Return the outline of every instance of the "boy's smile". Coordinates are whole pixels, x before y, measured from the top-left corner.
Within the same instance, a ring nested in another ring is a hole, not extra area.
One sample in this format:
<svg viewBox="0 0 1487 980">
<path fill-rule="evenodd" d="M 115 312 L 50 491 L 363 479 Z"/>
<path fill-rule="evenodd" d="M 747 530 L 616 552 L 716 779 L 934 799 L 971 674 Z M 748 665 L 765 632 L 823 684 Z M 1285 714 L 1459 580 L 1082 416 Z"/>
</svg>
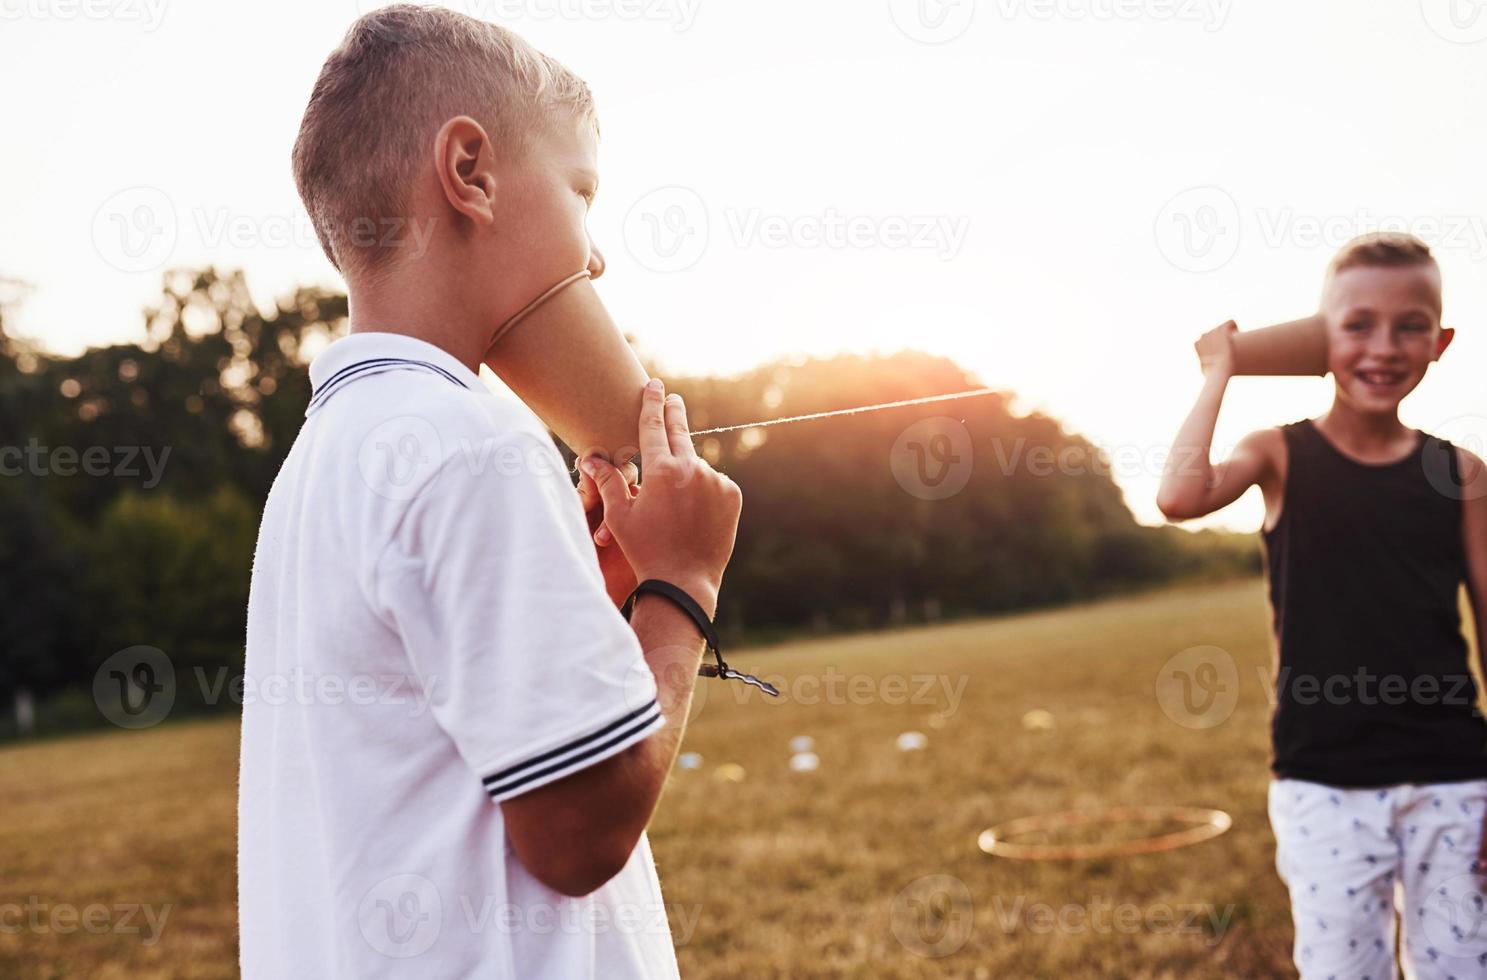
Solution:
<svg viewBox="0 0 1487 980">
<path fill-rule="evenodd" d="M 1415 265 L 1403 267 L 1360 266 L 1341 271 L 1329 281 L 1323 304 L 1329 343 L 1329 367 L 1335 378 L 1339 398 L 1362 413 L 1394 413 L 1402 400 L 1421 382 L 1429 366 L 1448 346 L 1454 331 L 1441 328 L 1441 280 L 1434 266 Z"/>
</svg>

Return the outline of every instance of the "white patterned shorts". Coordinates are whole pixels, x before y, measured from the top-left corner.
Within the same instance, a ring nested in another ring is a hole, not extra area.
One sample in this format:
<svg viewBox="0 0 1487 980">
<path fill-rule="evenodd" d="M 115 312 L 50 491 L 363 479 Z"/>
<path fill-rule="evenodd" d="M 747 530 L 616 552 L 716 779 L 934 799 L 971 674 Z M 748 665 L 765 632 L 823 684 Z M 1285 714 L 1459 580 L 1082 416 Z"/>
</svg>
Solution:
<svg viewBox="0 0 1487 980">
<path fill-rule="evenodd" d="M 1479 980 L 1487 977 L 1487 879 L 1472 873 L 1487 816 L 1487 781 L 1394 786 L 1376 789 L 1342 789 L 1300 780 L 1282 779 L 1271 782 L 1268 811 L 1277 842 L 1277 870 L 1289 890 L 1295 927 L 1295 961 L 1303 979 L 1394 980 L 1396 911 L 1403 930 L 1401 957 L 1405 978 Z"/>
</svg>

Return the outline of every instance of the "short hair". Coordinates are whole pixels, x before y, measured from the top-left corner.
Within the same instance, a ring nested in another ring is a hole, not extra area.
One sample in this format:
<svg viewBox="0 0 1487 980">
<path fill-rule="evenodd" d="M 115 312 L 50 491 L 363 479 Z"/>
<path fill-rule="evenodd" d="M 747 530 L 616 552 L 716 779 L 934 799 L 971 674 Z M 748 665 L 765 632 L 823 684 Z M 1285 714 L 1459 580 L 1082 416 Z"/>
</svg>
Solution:
<svg viewBox="0 0 1487 980">
<path fill-rule="evenodd" d="M 1377 232 L 1356 237 L 1343 246 L 1330 262 L 1328 268 L 1328 279 L 1351 268 L 1364 267 L 1406 267 L 1420 265 L 1438 266 L 1429 246 L 1414 235 L 1401 232 Z"/>
<path fill-rule="evenodd" d="M 444 8 L 398 4 L 373 11 L 356 20 L 323 65 L 310 97 L 292 153 L 295 182 L 326 256 L 344 275 L 348 267 L 369 273 L 384 265 L 393 249 L 378 246 L 386 233 L 407 240 L 396 219 L 407 218 L 413 178 L 430 153 L 433 138 L 446 120 L 464 114 L 480 122 L 506 159 L 519 159 L 534 135 L 569 111 L 576 125 L 598 126 L 591 93 L 582 79 L 505 28 Z"/>
</svg>

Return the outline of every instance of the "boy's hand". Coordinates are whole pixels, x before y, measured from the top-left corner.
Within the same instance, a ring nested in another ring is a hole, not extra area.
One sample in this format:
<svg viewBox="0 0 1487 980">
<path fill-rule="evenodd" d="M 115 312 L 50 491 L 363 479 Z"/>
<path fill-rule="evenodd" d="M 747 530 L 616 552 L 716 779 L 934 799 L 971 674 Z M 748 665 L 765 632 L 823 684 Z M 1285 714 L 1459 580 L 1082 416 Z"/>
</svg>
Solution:
<svg viewBox="0 0 1487 980">
<path fill-rule="evenodd" d="M 667 581 L 689 593 L 712 617 L 723 573 L 734 546 L 742 496 L 737 485 L 698 456 L 692 444 L 683 403 L 679 395 L 663 398 L 664 388 L 659 379 L 652 379 L 644 392 L 639 428 L 643 493 L 632 494 L 625 476 L 607 461 L 593 456 L 580 460 L 580 469 L 594 479 L 603 502 L 604 522 L 639 580 L 656 578 Z"/>
<path fill-rule="evenodd" d="M 1231 319 L 1201 336 L 1194 346 L 1199 358 L 1202 369 L 1206 376 L 1228 378 L 1234 375 L 1234 362 L 1233 336 L 1237 331 L 1237 324 Z"/>
<path fill-rule="evenodd" d="M 638 582 L 633 569 L 621 548 L 615 544 L 611 533 L 603 522 L 604 512 L 601 496 L 592 477 L 580 470 L 578 489 L 586 514 L 590 535 L 595 544 L 599 563 L 608 595 L 617 607 L 621 606 L 633 591 Z M 636 468 L 634 462 L 627 462 L 620 472 L 631 492 L 638 492 Z"/>
<path fill-rule="evenodd" d="M 1479 849 L 1478 855 L 1471 868 L 1472 872 L 1482 878 L 1487 878 L 1487 819 L 1484 819 L 1483 837 Z"/>
</svg>

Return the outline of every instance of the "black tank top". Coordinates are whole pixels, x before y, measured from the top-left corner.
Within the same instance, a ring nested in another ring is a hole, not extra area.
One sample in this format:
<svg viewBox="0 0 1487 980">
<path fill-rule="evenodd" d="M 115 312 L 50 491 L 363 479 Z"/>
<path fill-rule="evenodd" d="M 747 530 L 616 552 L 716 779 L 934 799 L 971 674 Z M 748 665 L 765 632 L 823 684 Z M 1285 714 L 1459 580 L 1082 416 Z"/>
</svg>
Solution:
<svg viewBox="0 0 1487 980">
<path fill-rule="evenodd" d="M 1279 664 L 1272 728 L 1275 774 L 1347 788 L 1487 778 L 1487 725 L 1477 708 L 1477 690 L 1468 668 L 1468 649 L 1460 628 L 1459 592 L 1466 573 L 1458 460 L 1450 443 L 1422 433 L 1414 453 L 1395 464 L 1364 464 L 1342 454 L 1308 419 L 1282 427 L 1289 458 L 1278 525 L 1263 534 Z"/>
</svg>

